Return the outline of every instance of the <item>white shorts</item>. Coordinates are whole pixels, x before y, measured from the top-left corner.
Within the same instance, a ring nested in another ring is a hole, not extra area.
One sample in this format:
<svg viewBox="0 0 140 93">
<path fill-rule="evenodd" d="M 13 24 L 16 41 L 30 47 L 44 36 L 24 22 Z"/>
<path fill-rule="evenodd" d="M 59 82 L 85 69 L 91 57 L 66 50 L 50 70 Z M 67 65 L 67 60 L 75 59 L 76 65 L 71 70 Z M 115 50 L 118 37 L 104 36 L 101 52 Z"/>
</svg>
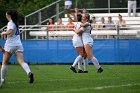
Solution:
<svg viewBox="0 0 140 93">
<path fill-rule="evenodd" d="M 87 34 L 83 33 L 82 36 L 83 44 L 86 45 L 88 44 L 89 45 L 92 47 L 93 45 L 93 40 L 90 34 Z"/>
<path fill-rule="evenodd" d="M 65 9 L 70 9 L 72 4 L 72 1 L 65 1 Z"/>
<path fill-rule="evenodd" d="M 80 36 L 76 34 L 73 36 L 72 43 L 73 41 L 73 45 L 76 49 L 76 47 L 83 47 L 83 44 L 81 36 Z"/>
<path fill-rule="evenodd" d="M 23 46 L 6 46 L 4 47 L 5 51 L 6 51 L 12 54 L 18 52 L 23 52 Z"/>
</svg>

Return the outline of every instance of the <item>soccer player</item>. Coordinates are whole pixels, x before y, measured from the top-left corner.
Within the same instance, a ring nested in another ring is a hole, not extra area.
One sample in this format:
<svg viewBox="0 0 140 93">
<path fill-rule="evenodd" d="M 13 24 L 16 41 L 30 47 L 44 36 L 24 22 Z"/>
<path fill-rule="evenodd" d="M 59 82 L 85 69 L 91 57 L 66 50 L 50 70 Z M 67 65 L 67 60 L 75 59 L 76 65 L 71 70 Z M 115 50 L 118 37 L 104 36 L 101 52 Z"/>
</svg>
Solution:
<svg viewBox="0 0 140 93">
<path fill-rule="evenodd" d="M 71 13 L 70 10 L 72 4 L 72 0 L 65 0 L 65 8 L 67 16 L 68 17 L 69 17 Z"/>
<path fill-rule="evenodd" d="M 87 55 L 86 55 L 83 45 L 81 34 L 79 34 L 75 33 L 72 40 L 73 41 L 73 45 L 75 48 L 78 54 L 78 55 L 75 60 L 73 64 L 71 65 L 70 69 L 75 73 L 77 73 L 76 69 L 75 68 L 75 67 L 78 63 L 78 73 L 82 73 L 83 73 L 82 68 L 82 60 L 84 63 L 84 73 L 88 73 L 87 68 L 88 62 L 86 58 Z M 77 22 L 76 25 L 76 27 L 74 28 L 79 29 L 81 25 L 81 21 L 82 15 L 80 14 L 76 14 L 78 15 L 74 15 L 76 19 L 72 20 L 76 22 Z"/>
<path fill-rule="evenodd" d="M 7 25 L 7 29 L 6 31 L 1 33 L 1 36 L 7 35 L 7 39 L 4 47 L 5 51 L 5 54 L 4 52 L 3 57 L 1 71 L 1 87 L 3 83 L 4 82 L 6 77 L 7 67 L 8 62 L 12 55 L 13 54 L 15 54 L 16 57 L 18 62 L 25 71 L 27 74 L 29 79 L 29 83 L 33 83 L 34 79 L 33 74 L 30 69 L 27 63 L 24 62 L 23 55 L 23 48 L 20 38 L 20 34 L 17 21 L 18 21 L 18 14 L 17 12 L 13 10 L 10 10 L 6 12 L 6 17 L 8 21 L 9 21 Z"/>
<path fill-rule="evenodd" d="M 91 36 L 91 29 L 92 29 L 90 25 L 86 27 L 81 27 L 81 28 L 77 30 L 78 29 L 74 29 L 75 32 L 78 33 L 82 33 L 82 43 L 83 41 L 85 51 L 87 55 L 91 60 L 95 66 L 98 71 L 96 72 L 100 73 L 104 71 L 103 70 L 99 64 L 98 60 L 93 56 L 92 50 L 93 44 L 93 40 Z M 89 18 L 85 15 L 82 15 L 82 23 L 85 23 L 83 24 L 87 23 L 88 19 Z"/>
</svg>

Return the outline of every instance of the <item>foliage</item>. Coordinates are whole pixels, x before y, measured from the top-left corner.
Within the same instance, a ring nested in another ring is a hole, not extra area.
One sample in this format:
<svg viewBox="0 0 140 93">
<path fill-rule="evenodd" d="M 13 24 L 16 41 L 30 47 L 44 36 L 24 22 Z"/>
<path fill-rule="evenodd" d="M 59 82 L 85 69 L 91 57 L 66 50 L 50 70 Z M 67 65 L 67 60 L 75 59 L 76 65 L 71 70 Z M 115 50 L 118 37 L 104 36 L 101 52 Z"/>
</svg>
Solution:
<svg viewBox="0 0 140 93">
<path fill-rule="evenodd" d="M 24 24 L 23 23 L 24 16 L 34 11 L 36 11 L 36 10 L 41 8 L 57 0 L 0 0 L 0 16 L 1 14 L 0 19 L 0 28 L 5 25 L 6 25 L 7 21 L 6 22 L 5 14 L 6 10 L 13 9 L 18 11 L 19 13 L 19 20 L 20 24 Z"/>
</svg>

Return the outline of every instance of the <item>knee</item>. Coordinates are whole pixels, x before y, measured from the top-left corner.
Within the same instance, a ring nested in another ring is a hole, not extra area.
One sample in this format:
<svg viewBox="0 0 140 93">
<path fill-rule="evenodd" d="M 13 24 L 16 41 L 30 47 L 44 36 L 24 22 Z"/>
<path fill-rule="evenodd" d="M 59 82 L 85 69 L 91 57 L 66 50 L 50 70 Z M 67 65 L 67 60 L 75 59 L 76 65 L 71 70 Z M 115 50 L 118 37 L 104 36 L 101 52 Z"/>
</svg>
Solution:
<svg viewBox="0 0 140 93">
<path fill-rule="evenodd" d="M 8 62 L 4 61 L 3 60 L 2 65 L 8 65 Z"/>
<path fill-rule="evenodd" d="M 8 64 L 8 60 L 7 59 L 3 59 L 2 61 L 2 65 L 7 65 Z"/>
<path fill-rule="evenodd" d="M 93 55 L 92 54 L 88 54 L 88 56 L 91 60 L 93 57 Z"/>
<path fill-rule="evenodd" d="M 21 64 L 20 65 L 24 63 L 24 61 L 21 61 L 17 63 Z"/>
<path fill-rule="evenodd" d="M 83 57 L 85 60 L 87 58 L 87 54 L 83 54 L 82 58 Z"/>
</svg>

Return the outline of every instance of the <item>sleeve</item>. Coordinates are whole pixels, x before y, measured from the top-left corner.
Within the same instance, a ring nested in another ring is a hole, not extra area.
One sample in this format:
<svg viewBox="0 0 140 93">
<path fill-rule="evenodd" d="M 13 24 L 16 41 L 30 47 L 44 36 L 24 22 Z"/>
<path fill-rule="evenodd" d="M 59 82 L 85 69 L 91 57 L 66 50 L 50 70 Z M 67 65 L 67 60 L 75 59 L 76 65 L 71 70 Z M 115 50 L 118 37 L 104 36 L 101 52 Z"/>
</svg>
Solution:
<svg viewBox="0 0 140 93">
<path fill-rule="evenodd" d="M 14 24 L 10 22 L 8 22 L 7 29 L 8 30 L 12 29 L 13 31 L 14 27 Z"/>
</svg>

